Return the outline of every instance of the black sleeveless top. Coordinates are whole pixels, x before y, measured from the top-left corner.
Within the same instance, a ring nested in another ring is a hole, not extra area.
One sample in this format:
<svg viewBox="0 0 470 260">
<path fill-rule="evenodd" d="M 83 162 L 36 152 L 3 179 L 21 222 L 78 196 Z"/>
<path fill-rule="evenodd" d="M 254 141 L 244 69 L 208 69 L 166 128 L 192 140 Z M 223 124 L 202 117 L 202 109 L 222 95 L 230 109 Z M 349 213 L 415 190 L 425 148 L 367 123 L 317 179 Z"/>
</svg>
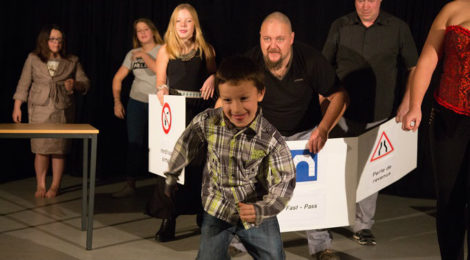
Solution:
<svg viewBox="0 0 470 260">
<path fill-rule="evenodd" d="M 195 91 L 199 92 L 204 82 L 209 75 L 206 64 L 205 56 L 199 57 L 199 49 L 191 59 L 184 61 L 180 58 L 169 60 L 167 68 L 167 79 L 169 88 L 174 89 L 188 91 Z M 215 103 L 214 99 L 204 100 L 201 98 L 186 98 L 186 125 L 188 125 L 193 118 L 199 113 L 208 108 L 213 107 Z"/>
<path fill-rule="evenodd" d="M 167 72 L 168 86 L 173 89 L 183 90 L 188 91 L 199 91 L 205 81 L 209 75 L 206 64 L 205 56 L 203 54 L 201 59 L 199 55 L 199 49 L 191 59 L 184 61 L 180 58 L 174 59 L 169 60 L 167 68 Z"/>
</svg>

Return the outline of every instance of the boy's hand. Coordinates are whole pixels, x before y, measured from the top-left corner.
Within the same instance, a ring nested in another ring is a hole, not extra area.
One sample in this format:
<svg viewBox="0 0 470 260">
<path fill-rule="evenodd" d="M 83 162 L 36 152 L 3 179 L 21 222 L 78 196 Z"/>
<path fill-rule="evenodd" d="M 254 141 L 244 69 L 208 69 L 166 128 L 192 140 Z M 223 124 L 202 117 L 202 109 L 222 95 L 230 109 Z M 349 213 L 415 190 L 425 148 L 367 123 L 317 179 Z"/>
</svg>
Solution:
<svg viewBox="0 0 470 260">
<path fill-rule="evenodd" d="M 255 223 L 256 219 L 256 212 L 253 204 L 247 204 L 240 202 L 238 204 L 239 210 L 239 214 L 242 221 L 245 221 L 249 223 Z"/>
</svg>

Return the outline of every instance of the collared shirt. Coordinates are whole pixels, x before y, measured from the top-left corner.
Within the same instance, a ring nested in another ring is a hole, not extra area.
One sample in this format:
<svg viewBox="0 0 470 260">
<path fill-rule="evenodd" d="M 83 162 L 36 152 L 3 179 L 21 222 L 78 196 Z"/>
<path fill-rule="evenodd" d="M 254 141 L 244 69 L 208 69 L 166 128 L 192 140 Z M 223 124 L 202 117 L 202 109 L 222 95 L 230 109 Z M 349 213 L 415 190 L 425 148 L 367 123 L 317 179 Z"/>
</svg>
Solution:
<svg viewBox="0 0 470 260">
<path fill-rule="evenodd" d="M 207 171 L 203 174 L 202 191 L 202 201 L 205 211 L 209 214 L 230 223 L 235 224 L 239 221 L 238 202 L 253 204 L 256 212 L 255 226 L 259 225 L 264 219 L 274 216 L 284 209 L 291 197 L 295 186 L 295 169 L 290 151 L 280 133 L 259 113 L 250 125 L 241 129 L 237 128 L 224 117 L 223 110 L 219 109 L 208 109 L 196 116 L 176 143 L 169 165 L 169 169 L 165 174 L 170 178 L 179 176 L 183 168 L 206 146 L 207 150 Z"/>
<path fill-rule="evenodd" d="M 364 26 L 355 12 L 351 13 L 336 20 L 331 26 L 328 37 L 323 49 L 323 54 L 335 68 L 338 76 L 343 82 L 350 96 L 350 104 L 344 116 L 348 119 L 360 122 L 373 122 L 392 116 L 394 103 L 401 101 L 402 95 L 400 89 L 396 88 L 399 65 L 406 69 L 415 67 L 418 57 L 416 47 L 409 28 L 405 22 L 385 12 L 381 11 L 374 24 L 368 28 Z"/>
</svg>

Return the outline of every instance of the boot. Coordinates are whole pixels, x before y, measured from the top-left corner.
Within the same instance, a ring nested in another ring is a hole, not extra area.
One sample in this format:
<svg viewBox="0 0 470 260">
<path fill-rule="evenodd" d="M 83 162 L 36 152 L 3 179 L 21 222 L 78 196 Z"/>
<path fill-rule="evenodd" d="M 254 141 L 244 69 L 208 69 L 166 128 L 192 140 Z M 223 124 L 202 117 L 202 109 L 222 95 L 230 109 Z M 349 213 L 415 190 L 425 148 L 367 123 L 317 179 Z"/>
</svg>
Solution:
<svg viewBox="0 0 470 260">
<path fill-rule="evenodd" d="M 160 228 L 155 235 L 155 240 L 159 241 L 160 242 L 164 242 L 171 241 L 175 239 L 175 231 L 176 219 L 174 218 L 170 218 L 168 219 L 164 219 L 162 220 Z"/>
</svg>

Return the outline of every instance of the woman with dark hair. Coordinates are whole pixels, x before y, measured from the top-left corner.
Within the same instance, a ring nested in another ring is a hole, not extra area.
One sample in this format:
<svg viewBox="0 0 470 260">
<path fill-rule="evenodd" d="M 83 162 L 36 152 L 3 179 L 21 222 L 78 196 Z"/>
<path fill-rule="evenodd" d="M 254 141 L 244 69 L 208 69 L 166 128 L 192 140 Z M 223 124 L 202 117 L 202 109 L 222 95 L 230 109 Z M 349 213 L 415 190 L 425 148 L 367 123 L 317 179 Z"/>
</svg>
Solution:
<svg viewBox="0 0 470 260">
<path fill-rule="evenodd" d="M 146 160 L 148 156 L 148 94 L 156 93 L 155 86 L 156 79 L 155 68 L 155 59 L 163 41 L 157 29 L 151 20 L 144 18 L 140 18 L 135 21 L 133 25 L 133 49 L 128 52 L 121 66 L 114 76 L 112 85 L 114 101 L 114 113 L 117 118 L 124 119 L 126 116 L 128 139 L 127 161 L 126 168 L 126 175 L 127 183 L 122 189 L 112 194 L 112 197 L 119 198 L 130 196 L 135 194 L 136 184 L 135 178 L 137 173 L 144 171 L 143 167 L 147 165 Z M 130 96 L 127 106 L 127 114 L 121 102 L 121 96 L 122 82 L 131 70 L 134 75 L 134 80 L 131 87 Z"/>
<path fill-rule="evenodd" d="M 82 68 L 77 57 L 66 53 L 64 31 L 55 25 L 51 25 L 43 28 L 38 36 L 36 49 L 26 59 L 16 91 L 13 97 L 14 105 L 12 116 L 14 123 L 20 123 L 22 119 L 21 104 L 27 101 L 28 105 L 28 123 L 69 123 L 73 122 L 74 93 L 80 93 L 85 94 L 89 88 L 89 81 Z M 36 138 L 31 140 L 31 148 L 35 156 L 34 164 L 36 175 L 37 185 L 35 197 L 40 198 L 54 198 L 58 193 L 65 164 L 65 157 L 70 143 L 64 139 L 56 139 Z M 52 171 L 53 177 L 51 187 L 46 191 L 46 176 L 49 166 L 52 160 Z"/>
</svg>

